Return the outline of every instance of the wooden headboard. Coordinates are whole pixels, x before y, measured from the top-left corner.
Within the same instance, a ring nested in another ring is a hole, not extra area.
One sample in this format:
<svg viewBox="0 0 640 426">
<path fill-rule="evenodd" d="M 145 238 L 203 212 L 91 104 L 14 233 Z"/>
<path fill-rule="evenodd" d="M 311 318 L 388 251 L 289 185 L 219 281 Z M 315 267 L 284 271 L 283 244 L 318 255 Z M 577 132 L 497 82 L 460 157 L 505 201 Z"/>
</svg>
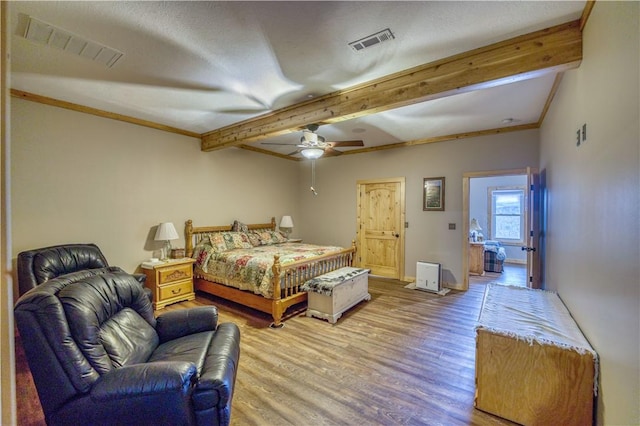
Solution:
<svg viewBox="0 0 640 426">
<path fill-rule="evenodd" d="M 206 234 L 220 232 L 228 232 L 232 230 L 232 225 L 210 226 L 194 227 L 191 218 L 185 222 L 185 240 L 186 256 L 191 257 L 195 246 Z M 248 230 L 267 229 L 276 230 L 276 222 L 275 217 L 272 217 L 270 223 L 247 224 Z"/>
</svg>

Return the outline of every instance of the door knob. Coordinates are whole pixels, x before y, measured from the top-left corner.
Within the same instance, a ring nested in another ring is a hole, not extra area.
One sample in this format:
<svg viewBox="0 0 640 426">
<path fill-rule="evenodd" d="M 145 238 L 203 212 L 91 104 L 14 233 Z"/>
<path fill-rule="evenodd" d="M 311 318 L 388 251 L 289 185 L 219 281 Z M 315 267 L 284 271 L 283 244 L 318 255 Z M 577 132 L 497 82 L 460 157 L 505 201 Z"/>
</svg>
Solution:
<svg viewBox="0 0 640 426">
<path fill-rule="evenodd" d="M 523 251 L 534 252 L 536 251 L 536 248 L 534 247 L 528 247 L 524 246 L 526 247 L 521 247 L 522 252 Z"/>
</svg>

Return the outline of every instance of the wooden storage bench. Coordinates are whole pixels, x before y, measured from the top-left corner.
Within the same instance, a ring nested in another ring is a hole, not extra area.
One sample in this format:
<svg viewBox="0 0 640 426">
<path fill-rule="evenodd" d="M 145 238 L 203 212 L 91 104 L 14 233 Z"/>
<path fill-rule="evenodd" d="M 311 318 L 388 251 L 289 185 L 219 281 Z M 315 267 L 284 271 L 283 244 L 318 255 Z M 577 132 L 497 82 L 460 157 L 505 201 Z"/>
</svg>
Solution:
<svg viewBox="0 0 640 426">
<path fill-rule="evenodd" d="M 370 300 L 371 296 L 368 292 L 368 274 L 370 270 L 350 267 L 344 267 L 314 278 L 308 281 L 303 285 L 302 290 L 308 292 L 308 308 L 306 314 L 309 317 L 313 316 L 319 318 L 326 319 L 333 324 L 341 317 L 343 313 L 363 300 Z"/>
<path fill-rule="evenodd" d="M 489 284 L 486 289 L 476 331 L 476 388 L 475 407 L 479 409 L 524 425 L 591 425 L 593 420 L 594 397 L 597 389 L 598 356 L 591 347 L 557 294 L 552 292 L 493 284 Z"/>
</svg>

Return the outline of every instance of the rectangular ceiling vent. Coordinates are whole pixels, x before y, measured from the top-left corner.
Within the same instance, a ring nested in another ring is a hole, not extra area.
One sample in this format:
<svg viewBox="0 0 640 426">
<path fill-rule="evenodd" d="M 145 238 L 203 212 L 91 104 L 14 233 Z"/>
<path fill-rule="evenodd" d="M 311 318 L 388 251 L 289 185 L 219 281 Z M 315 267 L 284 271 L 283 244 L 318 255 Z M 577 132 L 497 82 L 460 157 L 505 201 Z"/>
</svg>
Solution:
<svg viewBox="0 0 640 426">
<path fill-rule="evenodd" d="M 94 61 L 102 64 L 108 67 L 112 67 L 124 54 L 117 50 L 103 45 L 54 26 L 38 20 L 30 16 L 25 30 L 24 37 L 29 40 L 41 44 L 53 47 Z"/>
<path fill-rule="evenodd" d="M 363 38 L 356 41 L 350 42 L 349 45 L 351 47 L 356 51 L 360 51 L 365 49 L 379 44 L 390 40 L 395 39 L 395 37 L 389 28 L 388 28 Z"/>
</svg>

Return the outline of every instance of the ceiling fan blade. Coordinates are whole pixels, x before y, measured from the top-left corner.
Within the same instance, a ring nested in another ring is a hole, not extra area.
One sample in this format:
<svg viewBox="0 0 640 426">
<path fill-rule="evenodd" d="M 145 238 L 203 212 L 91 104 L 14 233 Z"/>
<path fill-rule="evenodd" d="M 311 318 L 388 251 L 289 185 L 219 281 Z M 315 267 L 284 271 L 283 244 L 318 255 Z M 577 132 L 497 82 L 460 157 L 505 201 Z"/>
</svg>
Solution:
<svg viewBox="0 0 640 426">
<path fill-rule="evenodd" d="M 336 150 L 331 147 L 326 147 L 328 148 L 325 148 L 324 154 L 323 156 L 327 157 L 331 156 L 335 156 L 342 155 L 343 153 L 343 152 Z"/>
<path fill-rule="evenodd" d="M 290 156 L 295 155 L 301 152 L 301 149 L 299 149 L 297 150 L 287 154 L 286 155 Z"/>
<path fill-rule="evenodd" d="M 327 142 L 328 145 L 332 147 L 363 147 L 365 143 L 361 140 L 351 140 L 349 141 L 337 141 Z"/>
</svg>

